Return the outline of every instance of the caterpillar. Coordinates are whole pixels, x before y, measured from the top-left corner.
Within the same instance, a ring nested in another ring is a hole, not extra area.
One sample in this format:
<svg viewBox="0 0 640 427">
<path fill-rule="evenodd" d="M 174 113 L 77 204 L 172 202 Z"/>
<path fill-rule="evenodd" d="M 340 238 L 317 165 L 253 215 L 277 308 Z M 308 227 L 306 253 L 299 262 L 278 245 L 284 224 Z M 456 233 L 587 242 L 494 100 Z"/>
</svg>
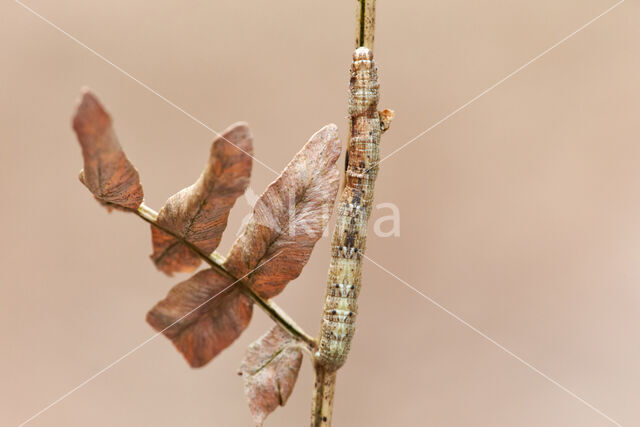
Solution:
<svg viewBox="0 0 640 427">
<path fill-rule="evenodd" d="M 350 347 L 350 343 L 355 331 L 355 321 L 357 313 L 357 299 L 361 286 L 362 257 L 365 249 L 367 226 L 372 207 L 374 185 L 378 169 L 380 136 L 388 127 L 393 115 L 391 111 L 378 112 L 379 86 L 376 67 L 372 53 L 368 48 L 360 47 L 355 50 L 351 67 L 350 92 L 348 112 L 350 120 L 349 140 L 346 158 L 346 175 L 344 187 L 338 204 L 336 224 L 331 244 L 331 256 L 324 307 L 321 324 L 320 340 L 316 357 L 328 370 L 336 370 L 345 363 Z"/>
</svg>

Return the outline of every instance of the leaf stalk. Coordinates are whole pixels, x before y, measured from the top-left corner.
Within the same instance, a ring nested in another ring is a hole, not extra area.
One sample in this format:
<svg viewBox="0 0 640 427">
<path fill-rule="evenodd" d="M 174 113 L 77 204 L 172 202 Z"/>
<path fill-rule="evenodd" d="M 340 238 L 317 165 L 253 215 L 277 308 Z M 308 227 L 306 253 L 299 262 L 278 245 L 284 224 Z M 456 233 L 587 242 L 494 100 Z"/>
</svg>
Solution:
<svg viewBox="0 0 640 427">
<path fill-rule="evenodd" d="M 158 213 L 143 202 L 134 213 L 145 221 L 177 239 L 194 252 L 208 264 L 214 270 L 236 283 L 246 295 L 250 297 L 269 317 L 291 334 L 293 338 L 303 342 L 312 352 L 316 347 L 316 340 L 308 334 L 285 313 L 283 309 L 269 299 L 264 299 L 252 290 L 249 284 L 242 280 L 238 279 L 226 269 L 223 265 L 225 258 L 220 254 L 216 252 L 208 254 L 203 251 L 191 242 L 169 229 L 160 225 L 157 221 Z"/>
</svg>

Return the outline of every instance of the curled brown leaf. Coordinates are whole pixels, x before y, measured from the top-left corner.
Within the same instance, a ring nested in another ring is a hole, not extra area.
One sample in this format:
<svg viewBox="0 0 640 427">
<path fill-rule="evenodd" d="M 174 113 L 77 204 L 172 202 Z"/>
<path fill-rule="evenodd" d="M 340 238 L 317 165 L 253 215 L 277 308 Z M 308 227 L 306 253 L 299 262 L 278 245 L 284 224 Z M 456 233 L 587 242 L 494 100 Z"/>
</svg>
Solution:
<svg viewBox="0 0 640 427">
<path fill-rule="evenodd" d="M 389 128 L 395 116 L 395 112 L 389 109 L 385 109 L 379 112 L 379 116 L 381 132 L 386 132 Z"/>
<path fill-rule="evenodd" d="M 202 174 L 195 183 L 170 197 L 158 214 L 157 224 L 193 244 L 206 253 L 211 253 L 219 244 L 228 219 L 229 213 L 237 198 L 242 195 L 248 186 L 252 163 L 252 136 L 246 124 L 236 123 L 223 132 L 212 144 L 209 160 Z M 177 238 L 151 225 L 152 235 L 153 253 L 151 257 L 158 269 L 170 275 L 175 272 L 192 272 L 201 262 L 200 257 Z"/>
<path fill-rule="evenodd" d="M 280 406 L 284 406 L 291 393 L 296 382 L 302 359 L 302 353 L 288 333 L 278 326 L 274 326 L 272 329 L 248 347 L 239 372 L 243 378 L 245 396 L 248 402 L 252 417 L 256 425 L 261 426 L 268 415 Z"/>
<path fill-rule="evenodd" d="M 80 172 L 79 179 L 93 194 L 95 198 L 109 210 L 113 208 L 128 210 L 136 210 L 143 201 L 143 192 L 138 173 L 124 153 L 113 130 L 111 118 L 94 94 L 89 91 L 84 91 L 73 119 L 73 127 L 81 146 L 84 162 L 84 169 Z"/>
<path fill-rule="evenodd" d="M 239 288 L 233 286 L 234 282 L 211 269 L 207 269 L 199 272 L 190 278 L 173 287 L 169 292 L 166 298 L 156 304 L 147 314 L 147 322 L 155 329 L 169 338 L 192 367 L 202 367 L 237 339 L 248 325 L 252 316 L 253 302 L 241 292 Z"/>
<path fill-rule="evenodd" d="M 275 260 L 261 267 L 249 275 L 247 280 L 252 287 L 261 297 L 270 298 L 280 293 L 289 281 L 298 277 L 309 258 L 314 245 L 321 236 L 328 223 L 339 185 L 340 173 L 336 162 L 339 156 L 341 147 L 336 125 L 331 124 L 324 127 L 312 136 L 305 146 L 296 155 L 277 180 L 272 183 L 256 202 L 252 216 L 243 233 L 232 246 L 224 266 L 237 277 L 242 277 L 258 266 L 263 260 L 276 256 Z"/>
</svg>

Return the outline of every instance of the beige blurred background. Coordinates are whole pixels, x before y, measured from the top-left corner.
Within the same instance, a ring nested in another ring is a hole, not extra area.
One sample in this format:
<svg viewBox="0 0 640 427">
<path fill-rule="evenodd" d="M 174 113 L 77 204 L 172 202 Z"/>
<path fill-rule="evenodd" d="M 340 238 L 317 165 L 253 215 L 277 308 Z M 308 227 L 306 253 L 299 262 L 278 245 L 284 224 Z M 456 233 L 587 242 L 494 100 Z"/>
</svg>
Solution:
<svg viewBox="0 0 640 427">
<path fill-rule="evenodd" d="M 370 237 L 367 255 L 623 425 L 640 425 L 640 167 L 640 57 L 638 53 L 640 4 L 629 0 L 382 164 L 375 203 L 394 203 L 400 209 L 400 237 Z M 82 85 L 94 89 L 113 115 L 119 139 L 141 175 L 148 204 L 158 209 L 170 195 L 193 182 L 203 167 L 213 134 L 13 1 L 0 3 L 0 177 L 2 240 L 0 247 L 0 425 L 17 425 L 154 334 L 144 320 L 145 312 L 184 276 L 168 278 L 152 267 L 148 226 L 132 215 L 107 214 L 76 179 L 82 160 L 69 120 Z M 285 0 L 265 2 L 157 0 L 61 1 L 28 0 L 27 5 L 217 131 L 238 120 L 248 120 L 255 136 L 255 156 L 280 171 L 311 134 L 328 122 L 337 122 L 345 136 L 347 75 L 353 40 L 355 1 L 318 2 Z M 350 359 L 339 375 L 335 411 L 335 426 L 606 426 L 612 423 L 367 261 L 356 337 Z M 380 1 L 376 49 L 382 88 L 382 107 L 395 109 L 397 117 L 381 144 L 385 156 L 614 4 L 613 0 Z M 33 421 L 32 426 L 250 426 L 250 419 L 236 372 L 246 346 L 270 327 L 272 322 L 257 308 L 251 325 L 239 341 L 204 368 L 192 371 L 165 337 L 155 339 Z M 277 300 L 307 331 L 317 332 L 329 256 L 328 239 L 323 238 L 302 275 Z M 313 372 L 306 361 L 291 400 L 268 419 L 269 426 L 307 426 Z M 240 198 L 220 248 L 225 253 L 250 206 Z M 275 177 L 269 170 L 255 162 L 251 187 L 258 195 Z M 376 209 L 373 222 L 390 210 Z"/>
</svg>

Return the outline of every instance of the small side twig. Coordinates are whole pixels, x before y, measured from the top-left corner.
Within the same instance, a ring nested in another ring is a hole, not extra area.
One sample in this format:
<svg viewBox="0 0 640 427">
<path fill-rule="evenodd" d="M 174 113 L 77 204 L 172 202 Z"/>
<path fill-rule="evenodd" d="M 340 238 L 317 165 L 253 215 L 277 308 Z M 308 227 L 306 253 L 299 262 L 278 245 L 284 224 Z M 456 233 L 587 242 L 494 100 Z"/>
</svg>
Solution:
<svg viewBox="0 0 640 427">
<path fill-rule="evenodd" d="M 157 219 L 157 212 L 143 203 L 142 203 L 136 211 L 133 211 L 136 215 L 164 232 L 174 237 L 179 240 L 193 251 L 199 256 L 214 270 L 236 283 L 242 290 L 249 297 L 270 317 L 278 324 L 296 339 L 305 343 L 312 352 L 316 346 L 316 340 L 309 335 L 298 325 L 278 306 L 273 301 L 265 299 L 255 293 L 247 283 L 238 279 L 223 267 L 225 257 L 215 252 L 212 254 L 208 254 L 189 241 L 178 235 L 174 232 L 158 224 Z"/>
</svg>

